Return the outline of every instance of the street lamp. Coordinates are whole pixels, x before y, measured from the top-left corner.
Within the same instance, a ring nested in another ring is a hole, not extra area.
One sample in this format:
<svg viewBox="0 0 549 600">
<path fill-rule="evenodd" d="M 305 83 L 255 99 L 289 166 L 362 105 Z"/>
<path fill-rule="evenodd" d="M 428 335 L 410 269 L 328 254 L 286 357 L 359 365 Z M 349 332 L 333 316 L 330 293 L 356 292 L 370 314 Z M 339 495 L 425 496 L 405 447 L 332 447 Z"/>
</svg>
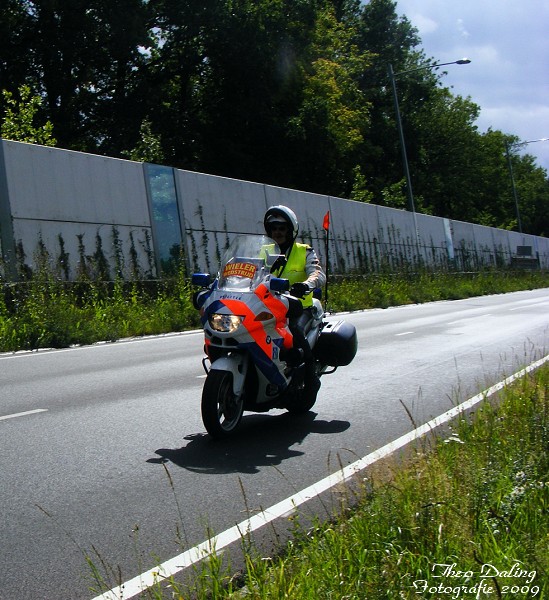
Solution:
<svg viewBox="0 0 549 600">
<path fill-rule="evenodd" d="M 455 64 L 461 65 L 470 63 L 470 59 L 464 58 L 459 60 L 450 62 L 430 64 L 397 73 L 394 73 L 392 64 L 388 63 L 388 74 L 392 86 L 394 106 L 395 110 L 403 163 L 406 182 L 407 202 L 407 209 L 415 214 L 415 209 L 412 185 L 411 180 L 406 150 L 404 135 L 399 106 L 395 79 L 399 76 L 417 71 Z"/>
<path fill-rule="evenodd" d="M 510 150 L 512 148 L 518 147 L 537 142 L 549 141 L 549 138 L 541 138 L 539 139 L 533 140 L 511 144 L 507 143 L 505 144 L 506 148 L 506 153 L 511 180 L 516 212 L 517 220 L 517 224 L 518 232 L 522 234 L 522 226 L 519 207 L 519 202 L 512 165 Z"/>
</svg>

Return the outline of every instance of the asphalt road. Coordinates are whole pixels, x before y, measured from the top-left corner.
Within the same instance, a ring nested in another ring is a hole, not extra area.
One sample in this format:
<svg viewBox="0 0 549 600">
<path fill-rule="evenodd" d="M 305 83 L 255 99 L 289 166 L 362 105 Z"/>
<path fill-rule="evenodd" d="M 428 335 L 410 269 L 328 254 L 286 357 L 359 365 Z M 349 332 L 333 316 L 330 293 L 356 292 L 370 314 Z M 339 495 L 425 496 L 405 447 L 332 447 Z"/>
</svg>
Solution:
<svg viewBox="0 0 549 600">
<path fill-rule="evenodd" d="M 360 348 L 354 363 L 325 378 L 312 414 L 296 419 L 280 410 L 262 415 L 245 414 L 239 436 L 228 442 L 213 442 L 205 433 L 198 411 L 203 380 L 201 332 L 195 332 L 69 349 L 0 355 L 0 600 L 89 600 L 96 595 L 84 554 L 115 569 L 125 581 L 163 561 L 242 521 L 251 512 L 274 504 L 387 443 L 547 353 L 549 334 L 549 289 L 373 311 L 330 317 L 347 319 L 357 326 Z M 117 574 L 110 583 L 120 583 Z"/>
</svg>

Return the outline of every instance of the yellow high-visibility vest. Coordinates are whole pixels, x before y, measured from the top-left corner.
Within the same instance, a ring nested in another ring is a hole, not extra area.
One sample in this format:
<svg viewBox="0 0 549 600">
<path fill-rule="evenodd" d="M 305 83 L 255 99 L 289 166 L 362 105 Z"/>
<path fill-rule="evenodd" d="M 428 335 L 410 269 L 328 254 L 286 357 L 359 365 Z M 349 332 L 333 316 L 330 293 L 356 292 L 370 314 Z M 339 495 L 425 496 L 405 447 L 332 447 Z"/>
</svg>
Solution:
<svg viewBox="0 0 549 600">
<path fill-rule="evenodd" d="M 295 242 L 292 247 L 290 254 L 287 258 L 286 264 L 282 270 L 276 273 L 276 276 L 285 278 L 289 280 L 290 286 L 299 282 L 304 282 L 307 278 L 306 266 L 308 245 Z M 301 301 L 305 308 L 312 306 L 312 294 L 307 294 Z"/>
</svg>

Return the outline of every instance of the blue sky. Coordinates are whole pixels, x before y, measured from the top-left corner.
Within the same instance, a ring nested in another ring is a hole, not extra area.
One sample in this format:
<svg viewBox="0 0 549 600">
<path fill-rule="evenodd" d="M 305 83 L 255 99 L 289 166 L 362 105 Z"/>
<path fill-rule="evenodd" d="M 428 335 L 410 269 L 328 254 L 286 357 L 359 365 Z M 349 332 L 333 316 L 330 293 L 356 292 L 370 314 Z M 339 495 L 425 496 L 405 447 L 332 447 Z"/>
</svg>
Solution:
<svg viewBox="0 0 549 600">
<path fill-rule="evenodd" d="M 482 133 L 490 127 L 517 136 L 522 142 L 549 137 L 549 0 L 460 0 L 456 2 L 445 0 L 397 0 L 397 14 L 405 15 L 418 30 L 426 56 L 438 62 L 449 62 L 465 57 L 472 61 L 469 65 L 453 65 L 446 67 L 448 74 L 443 77 L 443 84 L 462 96 L 471 98 L 482 110 L 476 123 Z M 533 155 L 538 165 L 549 171 L 549 141 L 527 144 L 520 152 Z"/>
</svg>

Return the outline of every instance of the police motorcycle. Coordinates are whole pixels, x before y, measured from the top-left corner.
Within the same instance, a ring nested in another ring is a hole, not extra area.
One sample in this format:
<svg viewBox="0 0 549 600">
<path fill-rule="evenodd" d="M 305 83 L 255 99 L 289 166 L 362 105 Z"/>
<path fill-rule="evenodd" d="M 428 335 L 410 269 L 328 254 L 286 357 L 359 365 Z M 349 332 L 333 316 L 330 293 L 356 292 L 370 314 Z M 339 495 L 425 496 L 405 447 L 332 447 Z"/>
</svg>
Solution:
<svg viewBox="0 0 549 600">
<path fill-rule="evenodd" d="M 265 235 L 237 235 L 224 253 L 217 276 L 214 280 L 207 273 L 195 273 L 192 277 L 192 284 L 201 288 L 193 296 L 194 305 L 199 310 L 205 337 L 203 366 L 207 374 L 201 401 L 202 420 L 208 433 L 214 438 L 226 438 L 236 431 L 244 411 L 265 412 L 275 408 L 284 408 L 295 415 L 309 411 L 316 402 L 316 390 L 312 393 L 305 388 L 305 365 L 302 357 L 293 346 L 293 337 L 288 324 L 290 318 L 298 318 L 303 312 L 302 302 L 289 294 L 289 281 L 271 274 L 279 269 L 285 259 L 276 243 Z M 340 366 L 349 365 L 357 352 L 357 336 L 354 326 L 344 321 L 330 322 L 324 320 L 324 311 L 319 298 L 313 298 L 311 318 L 305 329 L 305 335 L 313 352 L 317 377 L 332 373 Z"/>
</svg>

